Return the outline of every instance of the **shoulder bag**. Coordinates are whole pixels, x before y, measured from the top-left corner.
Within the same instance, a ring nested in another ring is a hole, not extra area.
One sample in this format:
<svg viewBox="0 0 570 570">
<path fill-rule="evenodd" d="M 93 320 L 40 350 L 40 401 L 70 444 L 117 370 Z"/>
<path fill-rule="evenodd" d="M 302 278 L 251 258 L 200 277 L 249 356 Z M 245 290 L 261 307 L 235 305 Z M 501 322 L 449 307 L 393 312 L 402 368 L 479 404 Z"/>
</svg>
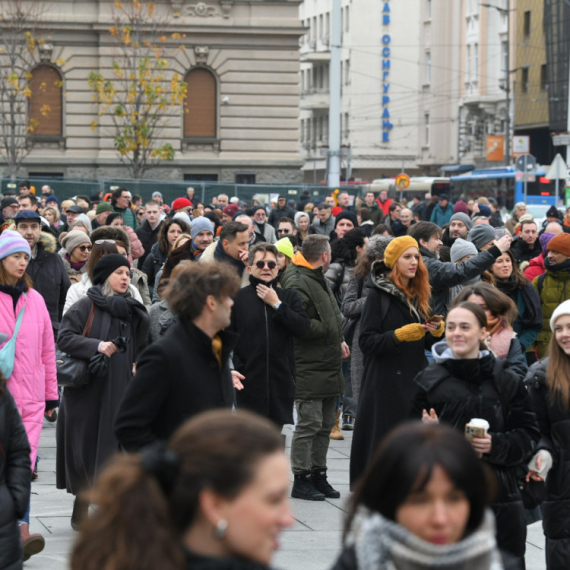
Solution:
<svg viewBox="0 0 570 570">
<path fill-rule="evenodd" d="M 16 341 L 18 335 L 25 311 L 25 306 L 24 304 L 18 315 L 13 334 L 0 351 L 0 370 L 6 380 L 7 380 L 12 376 L 15 361 Z"/>
<path fill-rule="evenodd" d="M 89 377 L 87 370 L 88 360 L 74 358 L 57 348 L 56 353 L 57 377 L 58 385 L 67 388 L 81 388 L 89 383 Z M 92 302 L 91 310 L 87 321 L 83 331 L 82 336 L 89 337 L 93 323 L 95 311 L 95 307 Z"/>
</svg>

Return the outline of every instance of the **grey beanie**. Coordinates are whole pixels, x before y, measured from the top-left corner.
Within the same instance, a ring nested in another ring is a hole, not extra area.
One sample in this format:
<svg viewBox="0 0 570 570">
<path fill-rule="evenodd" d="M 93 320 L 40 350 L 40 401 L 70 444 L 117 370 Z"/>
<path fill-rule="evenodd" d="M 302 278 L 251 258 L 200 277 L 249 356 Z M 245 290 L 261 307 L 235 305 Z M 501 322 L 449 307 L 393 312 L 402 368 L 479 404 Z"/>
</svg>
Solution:
<svg viewBox="0 0 570 570">
<path fill-rule="evenodd" d="M 87 229 L 90 234 L 92 231 L 92 226 L 91 222 L 89 218 L 86 214 L 82 213 L 76 217 L 74 221 L 70 224 L 72 227 L 77 224 L 80 223 Z"/>
<path fill-rule="evenodd" d="M 469 255 L 477 255 L 478 252 L 476 246 L 472 243 L 465 240 L 461 238 L 457 238 L 454 243 L 451 247 L 450 253 L 451 257 L 451 262 L 456 263 L 460 260 Z"/>
<path fill-rule="evenodd" d="M 464 213 L 460 212 L 453 214 L 450 219 L 450 223 L 455 220 L 460 221 L 465 225 L 468 230 L 472 230 L 472 222 L 468 215 Z"/>
<path fill-rule="evenodd" d="M 483 246 L 492 241 L 496 239 L 495 233 L 495 229 L 491 226 L 487 224 L 480 224 L 470 229 L 468 236 L 468 241 L 472 242 L 476 247 L 480 251 Z"/>
<path fill-rule="evenodd" d="M 91 241 L 89 237 L 83 231 L 77 230 L 73 230 L 68 233 L 65 236 L 62 240 L 62 246 L 70 256 L 74 249 L 80 245 L 87 244 L 91 245 Z"/>
<path fill-rule="evenodd" d="M 193 241 L 199 233 L 203 231 L 208 231 L 214 234 L 214 227 L 211 221 L 207 218 L 203 216 L 199 216 L 192 221 L 191 228 L 191 236 Z"/>
</svg>

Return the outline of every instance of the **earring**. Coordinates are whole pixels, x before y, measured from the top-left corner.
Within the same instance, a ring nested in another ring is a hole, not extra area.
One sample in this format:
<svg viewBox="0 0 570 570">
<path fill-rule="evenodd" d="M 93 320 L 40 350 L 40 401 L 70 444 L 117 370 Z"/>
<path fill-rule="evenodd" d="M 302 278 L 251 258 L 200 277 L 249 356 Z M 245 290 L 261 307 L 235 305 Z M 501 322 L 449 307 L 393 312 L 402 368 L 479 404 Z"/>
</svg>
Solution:
<svg viewBox="0 0 570 570">
<path fill-rule="evenodd" d="M 228 526 L 228 522 L 224 519 L 220 519 L 216 525 L 214 532 L 214 537 L 219 540 L 223 540 L 225 537 L 226 531 Z"/>
</svg>

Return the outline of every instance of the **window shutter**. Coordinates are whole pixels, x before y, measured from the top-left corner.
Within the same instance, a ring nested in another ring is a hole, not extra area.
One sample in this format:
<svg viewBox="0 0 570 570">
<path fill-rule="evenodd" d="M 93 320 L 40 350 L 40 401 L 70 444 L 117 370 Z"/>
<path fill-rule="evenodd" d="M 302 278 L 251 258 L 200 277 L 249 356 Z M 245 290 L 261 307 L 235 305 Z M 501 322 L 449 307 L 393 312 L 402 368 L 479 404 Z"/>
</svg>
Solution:
<svg viewBox="0 0 570 570">
<path fill-rule="evenodd" d="M 29 103 L 29 117 L 33 122 L 38 121 L 32 132 L 32 136 L 62 136 L 62 89 L 61 85 L 62 79 L 58 71 L 49 66 L 43 65 L 33 69 L 29 85 L 31 91 L 31 95 Z"/>
<path fill-rule="evenodd" d="M 212 73 L 204 69 L 196 69 L 189 72 L 186 76 L 185 81 L 187 84 L 187 94 L 184 107 L 184 138 L 216 138 L 216 112 L 217 108 L 216 85 L 216 81 Z"/>
</svg>

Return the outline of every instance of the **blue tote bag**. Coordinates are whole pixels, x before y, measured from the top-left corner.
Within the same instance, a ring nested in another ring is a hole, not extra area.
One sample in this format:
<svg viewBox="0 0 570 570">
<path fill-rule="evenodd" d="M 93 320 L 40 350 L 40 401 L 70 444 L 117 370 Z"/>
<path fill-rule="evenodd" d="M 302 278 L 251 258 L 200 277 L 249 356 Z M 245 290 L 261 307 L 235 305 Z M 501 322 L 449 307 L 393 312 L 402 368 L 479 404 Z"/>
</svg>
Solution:
<svg viewBox="0 0 570 570">
<path fill-rule="evenodd" d="M 0 350 L 0 370 L 5 378 L 9 379 L 12 374 L 14 366 L 16 345 L 16 341 L 24 314 L 25 310 L 25 305 L 23 306 L 19 314 L 16 323 L 13 335 Z"/>
</svg>

